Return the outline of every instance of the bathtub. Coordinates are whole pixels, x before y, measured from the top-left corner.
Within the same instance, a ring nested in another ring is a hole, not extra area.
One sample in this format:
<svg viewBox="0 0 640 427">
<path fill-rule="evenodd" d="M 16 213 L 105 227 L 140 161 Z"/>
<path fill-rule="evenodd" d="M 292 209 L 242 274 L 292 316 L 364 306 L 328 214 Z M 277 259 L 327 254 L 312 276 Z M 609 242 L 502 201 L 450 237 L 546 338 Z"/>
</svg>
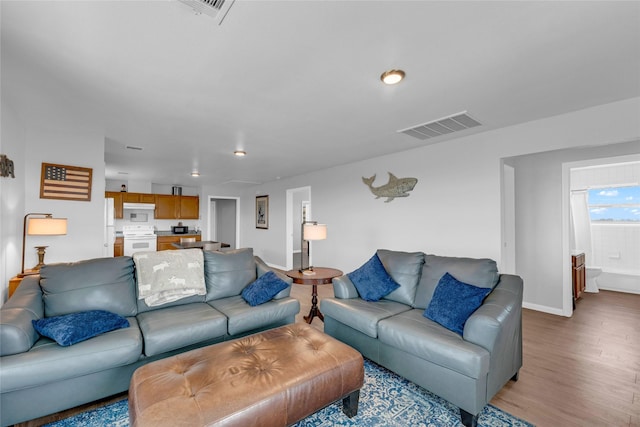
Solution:
<svg viewBox="0 0 640 427">
<path fill-rule="evenodd" d="M 625 274 L 612 272 L 603 271 L 602 274 L 595 279 L 599 289 L 604 290 L 616 291 L 629 293 L 640 294 L 640 275 Z"/>
</svg>

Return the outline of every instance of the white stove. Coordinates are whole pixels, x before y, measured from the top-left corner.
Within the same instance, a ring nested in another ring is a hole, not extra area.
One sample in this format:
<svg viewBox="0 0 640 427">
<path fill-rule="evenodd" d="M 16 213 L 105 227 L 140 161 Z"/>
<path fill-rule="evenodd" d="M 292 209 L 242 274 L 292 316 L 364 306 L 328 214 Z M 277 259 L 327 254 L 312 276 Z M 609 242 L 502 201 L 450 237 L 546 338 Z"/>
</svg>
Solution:
<svg viewBox="0 0 640 427">
<path fill-rule="evenodd" d="M 123 239 L 124 247 L 123 254 L 126 256 L 132 256 L 134 253 L 144 251 L 157 251 L 157 237 L 155 233 L 155 229 L 153 225 L 123 225 Z"/>
</svg>

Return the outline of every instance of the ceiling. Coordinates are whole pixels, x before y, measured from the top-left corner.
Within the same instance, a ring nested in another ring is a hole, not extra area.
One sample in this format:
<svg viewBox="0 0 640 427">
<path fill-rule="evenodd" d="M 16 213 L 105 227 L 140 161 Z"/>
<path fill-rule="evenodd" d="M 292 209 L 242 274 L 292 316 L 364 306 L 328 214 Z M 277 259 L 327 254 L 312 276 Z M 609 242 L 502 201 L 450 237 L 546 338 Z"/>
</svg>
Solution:
<svg viewBox="0 0 640 427">
<path fill-rule="evenodd" d="M 149 181 L 153 183 L 191 185 L 237 183 L 261 183 L 435 143 L 640 95 L 640 2 L 572 2 L 296 1 L 235 1 L 222 23 L 177 1 L 77 1 L 25 2 L 1 0 L 2 95 L 21 117 L 56 122 L 67 110 L 75 113 L 79 127 L 87 123 L 104 129 L 106 179 Z M 396 131 L 465 111 L 483 126 L 421 141 Z M 407 78 L 396 86 L 384 86 L 379 78 L 383 70 L 402 68 Z M 234 158 L 233 150 L 247 150 L 246 158 Z M 191 170 L 199 170 L 201 177 L 191 178 Z"/>
</svg>

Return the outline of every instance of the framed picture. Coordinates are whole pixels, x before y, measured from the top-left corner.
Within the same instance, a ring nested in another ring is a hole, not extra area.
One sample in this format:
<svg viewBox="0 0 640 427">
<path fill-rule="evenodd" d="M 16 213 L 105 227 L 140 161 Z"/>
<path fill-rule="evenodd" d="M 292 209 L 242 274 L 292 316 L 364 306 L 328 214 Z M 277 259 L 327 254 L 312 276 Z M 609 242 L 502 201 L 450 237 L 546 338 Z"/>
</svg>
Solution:
<svg viewBox="0 0 640 427">
<path fill-rule="evenodd" d="M 40 198 L 45 199 L 56 199 L 80 201 L 91 201 L 92 169 L 80 167 L 46 163 L 42 163 L 40 193 Z"/>
<path fill-rule="evenodd" d="M 256 228 L 263 229 L 268 229 L 269 211 L 268 195 L 264 195 L 262 196 L 256 196 Z"/>
</svg>

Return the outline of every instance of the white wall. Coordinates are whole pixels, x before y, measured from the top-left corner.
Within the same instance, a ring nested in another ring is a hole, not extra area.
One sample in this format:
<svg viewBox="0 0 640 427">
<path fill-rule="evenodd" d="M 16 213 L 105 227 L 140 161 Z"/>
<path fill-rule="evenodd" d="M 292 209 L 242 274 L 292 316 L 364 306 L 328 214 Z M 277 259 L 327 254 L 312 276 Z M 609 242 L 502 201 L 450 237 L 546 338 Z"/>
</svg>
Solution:
<svg viewBox="0 0 640 427">
<path fill-rule="evenodd" d="M 49 263 L 74 261 L 102 256 L 103 246 L 105 176 L 104 171 L 104 136 L 100 129 L 60 129 L 29 127 L 26 133 L 26 143 L 28 158 L 24 167 L 26 176 L 24 191 L 25 197 L 25 212 L 33 212 L 52 213 L 54 217 L 68 218 L 67 236 L 27 236 L 25 268 L 30 268 L 38 262 L 34 245 L 49 245 L 44 262 Z M 78 201 L 43 199 L 39 198 L 41 167 L 42 162 L 83 167 L 92 169 L 92 192 L 91 201 Z"/>
<path fill-rule="evenodd" d="M 427 252 L 443 255 L 501 258 L 500 162 L 502 158 L 559 149 L 601 145 L 637 140 L 640 136 L 640 125 L 637 113 L 640 109 L 640 98 L 622 101 L 429 146 L 269 183 L 247 189 L 238 189 L 235 194 L 242 194 L 241 223 L 241 246 L 253 247 L 256 254 L 273 265 L 285 265 L 285 189 L 310 185 L 313 201 L 313 219 L 328 224 L 328 240 L 314 243 L 314 265 L 335 267 L 347 272 L 353 270 L 369 258 L 377 248 Z M 564 264 L 555 247 L 561 248 L 562 220 L 560 213 L 560 193 L 553 197 L 558 206 L 553 212 L 542 213 L 547 219 L 547 225 L 523 237 L 521 232 L 516 239 L 537 249 L 531 260 L 535 268 L 520 266 L 525 282 L 525 301 L 532 306 L 553 310 L 562 307 L 563 270 Z M 387 182 L 387 170 L 399 177 L 415 177 L 419 181 L 410 196 L 386 203 L 381 199 L 376 200 L 360 178 L 377 174 L 376 187 Z M 266 193 L 270 198 L 270 230 L 255 229 L 254 197 Z M 232 189 L 211 187 L 203 189 L 203 193 L 221 194 Z M 553 165 L 553 173 L 560 177 L 562 167 Z"/>
<path fill-rule="evenodd" d="M 636 141 L 595 147 L 581 147 L 513 157 L 507 161 L 515 167 L 516 181 L 516 272 L 525 279 L 524 299 L 528 307 L 542 310 L 557 314 L 569 314 L 567 304 L 564 298 L 570 291 L 570 258 L 563 245 L 563 239 L 568 239 L 570 230 L 563 222 L 563 163 L 640 153 L 640 141 Z"/>
<path fill-rule="evenodd" d="M 17 118 L 14 111 L 2 100 L 1 115 L 2 125 L 0 129 L 0 153 L 4 154 L 14 162 L 15 172 L 15 178 L 5 177 L 0 178 L 0 282 L 0 306 L 7 299 L 8 281 L 20 271 L 21 260 L 24 207 L 25 169 L 24 165 L 26 153 L 25 134 L 24 124 Z"/>
</svg>

